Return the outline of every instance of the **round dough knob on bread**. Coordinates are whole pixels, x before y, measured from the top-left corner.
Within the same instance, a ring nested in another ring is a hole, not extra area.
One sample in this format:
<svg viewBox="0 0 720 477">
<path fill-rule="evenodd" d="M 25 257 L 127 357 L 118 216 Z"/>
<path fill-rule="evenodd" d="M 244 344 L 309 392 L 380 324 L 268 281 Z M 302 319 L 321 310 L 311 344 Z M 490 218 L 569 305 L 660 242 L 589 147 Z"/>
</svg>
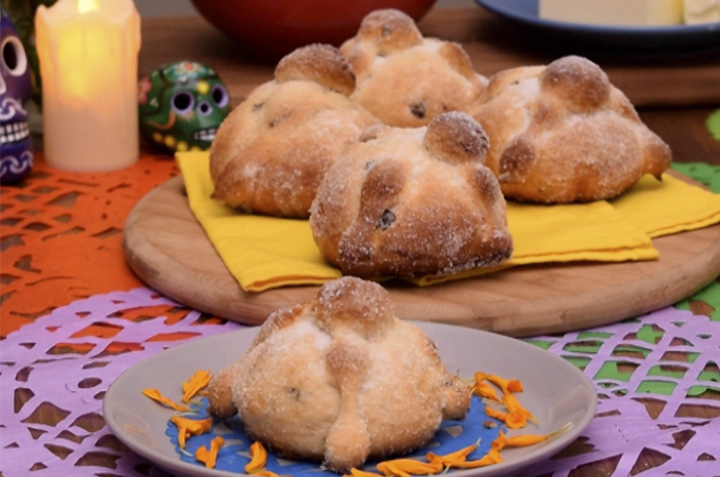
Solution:
<svg viewBox="0 0 720 477">
<path fill-rule="evenodd" d="M 489 134 L 491 146 L 486 163 L 498 177 L 505 197 L 531 202 L 550 203 L 581 202 L 612 198 L 622 193 L 638 181 L 643 174 L 651 174 L 659 180 L 671 161 L 671 149 L 643 124 L 632 105 L 623 93 L 611 84 L 607 76 L 598 65 L 582 57 L 568 56 L 559 59 L 546 66 L 522 67 L 503 71 L 491 78 L 490 83 L 471 113 Z"/>
<path fill-rule="evenodd" d="M 470 405 L 470 392 L 458 377 L 449 373 L 443 365 L 433 342 L 417 326 L 396 318 L 388 292 L 377 284 L 350 276 L 326 283 L 312 301 L 289 309 L 281 309 L 268 317 L 250 347 L 240 359 L 214 376 L 207 390 L 211 413 L 224 419 L 238 412 L 248 433 L 282 456 L 320 461 L 329 469 L 341 472 L 360 466 L 369 458 L 381 458 L 409 452 L 429 442 L 443 419 L 463 419 Z"/>
<path fill-rule="evenodd" d="M 404 127 L 416 127 L 428 124 L 432 119 L 441 113 L 458 110 L 463 111 L 478 98 L 487 79 L 475 71 L 469 57 L 461 45 L 432 38 L 424 38 L 411 17 L 397 9 L 375 10 L 365 17 L 355 37 L 346 41 L 339 49 L 350 61 L 357 78 L 357 88 L 350 97 L 388 125 Z"/>
<path fill-rule="evenodd" d="M 379 120 L 347 97 L 355 90 L 355 76 L 347 60 L 332 46 L 315 44 L 295 50 L 279 62 L 275 71 L 275 79 L 256 88 L 222 123 L 210 150 L 210 171 L 214 186 L 213 198 L 246 212 L 286 217 L 307 218 L 312 200 L 324 174 L 347 146 L 357 142 L 362 131 Z"/>
<path fill-rule="evenodd" d="M 396 128 L 388 126 L 375 126 L 363 133 L 361 142 L 350 147 L 327 173 L 312 204 L 310 223 L 316 243 L 326 260 L 341 269 L 344 274 L 366 278 L 444 275 L 479 267 L 496 265 L 508 258 L 512 250 L 512 239 L 507 228 L 506 205 L 496 178 L 483 163 L 489 146 L 487 137 L 481 126 L 465 113 L 451 112 L 438 116 L 427 126 L 416 128 Z"/>
</svg>

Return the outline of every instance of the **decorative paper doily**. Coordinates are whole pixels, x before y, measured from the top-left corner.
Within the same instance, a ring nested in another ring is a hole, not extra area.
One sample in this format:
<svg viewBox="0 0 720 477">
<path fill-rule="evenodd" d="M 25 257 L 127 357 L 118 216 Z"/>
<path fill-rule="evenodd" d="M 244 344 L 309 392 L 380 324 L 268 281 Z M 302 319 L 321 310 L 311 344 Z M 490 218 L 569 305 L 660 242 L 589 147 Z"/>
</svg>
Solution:
<svg viewBox="0 0 720 477">
<path fill-rule="evenodd" d="M 128 211 L 153 183 L 161 183 L 178 171 L 172 162 L 147 156 L 129 170 L 102 175 L 89 175 L 81 182 L 72 174 L 49 170 L 40 162 L 32 176 L 19 187 L 2 187 L 3 323 L 7 336 L 0 346 L 0 475 L 5 476 L 166 476 L 162 470 L 131 452 L 108 431 L 101 414 L 103 394 L 118 375 L 141 360 L 184 341 L 238 329 L 242 326 L 192 311 L 145 288 L 126 270 L 120 274 L 116 267 L 125 267 L 120 246 L 120 230 Z M 699 476 L 720 475 L 720 286 L 717 282 L 674 307 L 596 330 L 528 340 L 574 362 L 594 381 L 600 397 L 598 415 L 577 441 L 558 455 L 532 468 L 533 475 L 581 475 L 585 464 L 599 462 L 605 475 L 652 474 Z M 720 168 L 699 164 L 673 164 L 674 168 L 720 193 Z M 703 417 L 689 417 L 687 410 L 705 406 Z M 639 456 L 650 464 L 648 469 L 635 467 Z M 136 180 L 148 174 L 151 181 Z"/>
<path fill-rule="evenodd" d="M 0 436 L 3 457 L 0 466 L 3 477 L 34 475 L 121 476 L 164 475 L 163 471 L 127 450 L 108 430 L 101 415 L 102 398 L 109 385 L 123 371 L 143 359 L 185 340 L 238 329 L 241 325 L 212 318 L 179 306 L 144 287 L 127 292 L 100 295 L 65 306 L 9 335 L 2 345 L 0 392 L 3 419 Z M 579 439 L 559 455 L 532 468 L 532 475 L 567 475 L 589 463 L 603 461 L 610 475 L 625 476 L 645 470 L 635 468 L 638 456 L 651 457 L 656 464 L 650 474 L 672 472 L 690 476 L 716 475 L 720 456 L 720 372 L 720 319 L 670 307 L 640 318 L 593 330 L 529 340 L 579 365 L 594 382 L 600 398 L 597 416 Z M 714 314 L 719 302 L 717 282 L 681 306 Z M 687 409 L 700 405 L 710 406 L 706 418 L 687 417 Z M 675 443 L 678 436 L 689 438 L 683 449 Z"/>
<path fill-rule="evenodd" d="M 146 288 L 139 288 L 128 292 L 118 292 L 77 301 L 59 309 L 11 334 L 2 342 L 0 386 L 0 404 L 3 420 L 0 426 L 0 475 L 6 477 L 34 475 L 61 476 L 136 476 L 161 475 L 159 469 L 132 453 L 108 431 L 102 416 L 102 399 L 110 384 L 124 371 L 140 361 L 185 340 L 233 330 L 241 327 L 182 307 Z"/>
<path fill-rule="evenodd" d="M 122 233 L 125 220 L 136 203 L 153 188 L 179 173 L 174 160 L 169 156 L 144 154 L 139 161 L 128 168 L 109 172 L 81 174 L 53 169 L 46 164 L 42 153 L 37 153 L 33 173 L 21 183 L 0 187 L 0 209 L 2 213 L 1 232 L 3 304 L 0 312 L 3 336 L 38 317 L 45 315 L 57 307 L 97 294 L 129 290 L 144 285 L 127 266 L 122 248 Z"/>
<path fill-rule="evenodd" d="M 667 308 L 642 317 L 587 332 L 568 333 L 563 336 L 541 338 L 532 341 L 577 364 L 594 383 L 599 397 L 597 414 L 580 438 L 560 455 L 534 467 L 529 475 L 551 474 L 555 476 L 568 476 L 573 469 L 579 470 L 583 465 L 605 459 L 616 461 L 612 475 L 620 476 L 635 475 L 645 470 L 636 463 L 640 456 L 650 457 L 656 464 L 651 475 L 711 476 L 720 474 L 720 390 L 720 321 L 673 308 Z M 702 418 L 688 416 L 687 411 L 701 405 L 713 408 Z M 677 445 L 680 437 L 689 439 L 684 446 Z"/>
</svg>

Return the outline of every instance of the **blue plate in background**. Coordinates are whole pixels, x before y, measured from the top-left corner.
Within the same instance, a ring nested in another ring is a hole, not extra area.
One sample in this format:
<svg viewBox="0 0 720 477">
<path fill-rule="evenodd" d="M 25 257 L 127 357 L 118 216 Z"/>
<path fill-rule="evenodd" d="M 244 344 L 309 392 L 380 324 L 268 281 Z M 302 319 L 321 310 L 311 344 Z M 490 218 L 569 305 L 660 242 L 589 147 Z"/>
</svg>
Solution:
<svg viewBox="0 0 720 477">
<path fill-rule="evenodd" d="M 581 46 L 587 46 L 611 55 L 618 55 L 644 53 L 673 55 L 698 53 L 720 49 L 720 22 L 694 25 L 654 26 L 647 27 L 596 25 L 554 21 L 540 18 L 538 11 L 538 0 L 474 0 L 481 6 L 497 15 L 530 27 L 546 34 L 552 35 L 568 41 L 577 42 Z"/>
</svg>

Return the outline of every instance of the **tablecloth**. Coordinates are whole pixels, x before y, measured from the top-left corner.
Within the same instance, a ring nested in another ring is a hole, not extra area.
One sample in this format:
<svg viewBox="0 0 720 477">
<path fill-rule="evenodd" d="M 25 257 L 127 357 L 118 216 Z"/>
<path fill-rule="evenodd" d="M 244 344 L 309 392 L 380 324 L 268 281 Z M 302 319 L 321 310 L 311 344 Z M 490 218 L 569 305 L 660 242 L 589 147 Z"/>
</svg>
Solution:
<svg viewBox="0 0 720 477">
<path fill-rule="evenodd" d="M 21 187 L 2 189 L 3 304 L 2 317 L 4 339 L 0 351 L 0 471 L 3 477 L 32 475 L 113 476 L 164 475 L 164 471 L 129 451 L 105 426 L 101 411 L 104 392 L 118 375 L 141 360 L 183 342 L 237 329 L 243 326 L 213 317 L 180 305 L 146 287 L 133 277 L 111 278 L 129 273 L 122 261 L 120 242 L 123 214 L 149 187 L 178 172 L 173 165 L 156 158 L 145 158 L 132 168 L 111 178 L 98 175 L 83 178 L 50 170 L 40 162 L 33 176 Z M 526 340 L 574 363 L 593 381 L 598 393 L 598 414 L 576 442 L 553 458 L 532 467 L 525 475 L 574 476 L 590 463 L 607 460 L 615 476 L 635 474 L 718 475 L 720 453 L 720 285 L 717 281 L 675 306 L 604 327 Z M 677 168 L 719 191 L 720 168 L 691 163 Z M 84 260 L 69 273 L 62 267 L 53 267 L 54 256 L 74 253 L 74 260 Z M 651 456 L 657 465 L 649 470 L 635 467 L 640 455 Z M 708 406 L 703 417 L 689 417 L 687 410 L 700 405 Z M 49 287 L 51 281 L 67 281 L 62 287 Z M 84 235 L 72 250 L 73 241 L 67 237 Z M 36 248 L 45 246 L 53 249 L 34 255 Z M 683 448 L 677 444 L 679 435 L 688 439 Z M 50 288 L 64 292 L 44 297 Z M 132 181 L 146 174 L 154 179 Z M 98 256 L 113 257 L 93 264 Z M 104 275 L 86 269 L 100 267 Z M 83 213 L 73 206 L 82 202 Z M 124 205 L 112 204 L 123 197 Z"/>
</svg>

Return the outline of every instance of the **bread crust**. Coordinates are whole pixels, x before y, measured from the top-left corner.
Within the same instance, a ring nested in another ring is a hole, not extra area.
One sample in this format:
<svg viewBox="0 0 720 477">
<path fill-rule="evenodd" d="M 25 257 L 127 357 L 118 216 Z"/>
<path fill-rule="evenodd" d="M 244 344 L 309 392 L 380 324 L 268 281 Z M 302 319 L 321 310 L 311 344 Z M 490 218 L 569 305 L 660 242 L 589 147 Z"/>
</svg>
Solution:
<svg viewBox="0 0 720 477">
<path fill-rule="evenodd" d="M 346 147 L 358 141 L 361 133 L 365 128 L 379 121 L 347 97 L 354 89 L 354 75 L 349 64 L 336 48 L 326 45 L 311 45 L 295 51 L 280 61 L 275 72 L 275 79 L 256 88 L 225 120 L 219 129 L 210 151 L 210 174 L 214 184 L 213 198 L 245 212 L 297 218 L 307 218 L 312 200 L 324 174 Z"/>
<path fill-rule="evenodd" d="M 470 112 L 486 131 L 492 144 L 486 164 L 498 177 L 503 193 L 508 197 L 529 202 L 552 203 L 584 202 L 612 198 L 621 194 L 638 181 L 643 174 L 651 174 L 659 180 L 671 161 L 671 149 L 642 123 L 632 105 L 622 92 L 613 86 L 599 66 L 582 57 L 568 56 L 555 61 L 545 67 L 522 67 L 503 71 L 492 77 L 486 90 Z"/>
<path fill-rule="evenodd" d="M 427 443 L 432 437 L 443 419 L 463 419 L 469 407 L 470 397 L 469 389 L 443 366 L 434 343 L 417 327 L 394 316 L 394 309 L 387 292 L 378 284 L 351 277 L 346 277 L 324 284 L 315 299 L 294 308 L 278 310 L 266 320 L 252 345 L 240 359 L 212 378 L 208 392 L 211 413 L 224 419 L 238 411 L 247 432 L 284 457 L 320 460 L 329 469 L 342 472 L 361 465 L 369 458 L 382 458 L 411 451 Z"/>
<path fill-rule="evenodd" d="M 403 127 L 416 127 L 428 124 L 434 117 L 445 112 L 458 110 L 463 111 L 478 97 L 487 81 L 485 77 L 476 72 L 469 57 L 461 45 L 432 38 L 424 38 L 411 17 L 397 10 L 388 9 L 374 11 L 365 17 L 355 37 L 345 42 L 340 49 L 350 62 L 357 76 L 357 87 L 351 98 L 360 104 L 388 125 Z"/>
<path fill-rule="evenodd" d="M 426 127 L 414 128 L 375 127 L 363 134 L 362 142 L 350 148 L 327 174 L 312 205 L 310 223 L 315 240 L 326 260 L 340 268 L 343 273 L 367 278 L 380 277 L 413 277 L 450 274 L 473 268 L 498 264 L 511 255 L 512 241 L 507 227 L 505 202 L 496 178 L 483 164 L 488 145 L 487 137 L 479 124 L 465 113 L 453 112 L 439 116 Z"/>
</svg>

